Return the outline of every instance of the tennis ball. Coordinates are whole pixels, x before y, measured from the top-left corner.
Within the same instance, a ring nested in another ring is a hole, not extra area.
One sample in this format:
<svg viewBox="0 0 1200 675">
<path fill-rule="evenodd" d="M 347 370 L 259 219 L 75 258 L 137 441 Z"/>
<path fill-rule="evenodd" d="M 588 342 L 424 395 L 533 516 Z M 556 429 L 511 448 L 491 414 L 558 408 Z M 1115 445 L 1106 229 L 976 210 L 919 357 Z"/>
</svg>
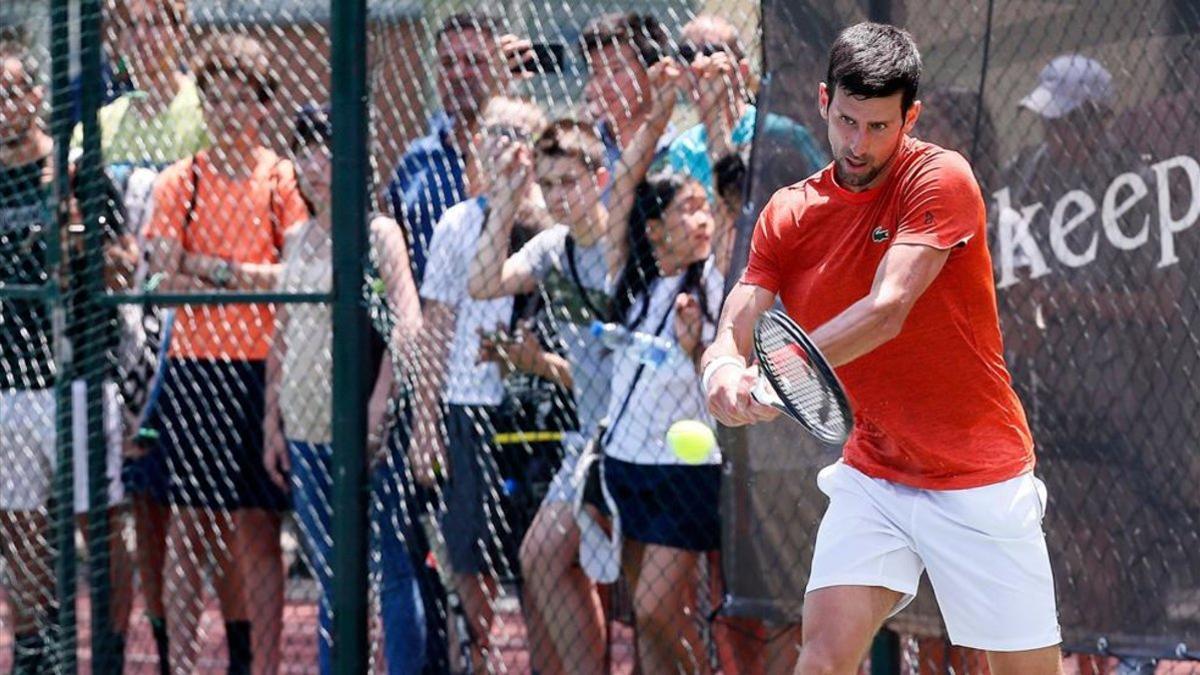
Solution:
<svg viewBox="0 0 1200 675">
<path fill-rule="evenodd" d="M 709 458 L 716 444 L 715 434 L 708 426 L 697 420 L 681 420 L 674 423 L 667 432 L 667 442 L 678 458 L 689 464 L 700 464 Z"/>
</svg>

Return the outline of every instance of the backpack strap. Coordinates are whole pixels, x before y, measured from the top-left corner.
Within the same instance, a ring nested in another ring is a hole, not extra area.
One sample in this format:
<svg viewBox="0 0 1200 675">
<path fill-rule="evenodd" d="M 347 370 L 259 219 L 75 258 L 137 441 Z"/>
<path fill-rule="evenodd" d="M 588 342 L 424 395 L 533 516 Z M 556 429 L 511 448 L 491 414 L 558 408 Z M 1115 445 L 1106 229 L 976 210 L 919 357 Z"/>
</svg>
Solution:
<svg viewBox="0 0 1200 675">
<path fill-rule="evenodd" d="M 568 232 L 565 239 L 565 249 L 569 273 L 582 301 L 595 318 L 599 319 L 606 316 L 606 312 L 602 312 L 592 303 L 592 292 L 583 284 L 576 259 L 577 246 L 572 234 Z"/>
<path fill-rule="evenodd" d="M 191 156 L 189 164 L 190 186 L 189 196 L 186 203 L 184 220 L 183 225 L 183 241 L 184 247 L 186 250 L 186 244 L 187 234 L 195 218 L 195 212 L 201 176 L 197 160 L 199 154 Z"/>
<path fill-rule="evenodd" d="M 610 420 L 601 438 L 601 449 L 609 444 L 613 432 L 626 413 L 629 404 L 640 380 L 647 366 L 645 363 L 639 363 L 625 396 L 614 418 Z M 661 320 L 652 335 L 658 337 L 666 327 L 674 307 L 674 302 L 670 302 Z M 646 290 L 646 304 L 648 308 L 653 288 Z"/>
</svg>

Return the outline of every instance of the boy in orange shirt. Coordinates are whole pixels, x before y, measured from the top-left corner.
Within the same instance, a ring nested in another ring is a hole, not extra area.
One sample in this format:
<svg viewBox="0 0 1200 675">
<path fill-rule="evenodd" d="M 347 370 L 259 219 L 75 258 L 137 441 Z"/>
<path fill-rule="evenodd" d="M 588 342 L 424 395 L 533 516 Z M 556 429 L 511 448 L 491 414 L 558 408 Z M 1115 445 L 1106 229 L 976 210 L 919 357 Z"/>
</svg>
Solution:
<svg viewBox="0 0 1200 675">
<path fill-rule="evenodd" d="M 167 536 L 167 628 L 172 669 L 189 673 L 195 668 L 195 637 L 203 607 L 203 564 L 214 563 L 214 582 L 225 619 L 232 674 L 277 671 L 284 585 L 280 541 L 280 514 L 288 505 L 287 497 L 269 478 L 261 461 L 263 448 L 264 371 L 273 325 L 272 308 L 262 304 L 182 305 L 177 311 L 156 418 L 169 475 L 167 498 L 173 508 Z M 221 36 L 208 43 L 195 69 L 213 146 L 167 168 L 155 188 L 155 212 L 147 227 L 151 272 L 159 279 L 158 290 L 166 292 L 267 291 L 276 288 L 284 231 L 309 217 L 292 165 L 261 145 L 261 128 L 275 85 L 266 53 L 258 42 L 248 38 Z"/>
</svg>

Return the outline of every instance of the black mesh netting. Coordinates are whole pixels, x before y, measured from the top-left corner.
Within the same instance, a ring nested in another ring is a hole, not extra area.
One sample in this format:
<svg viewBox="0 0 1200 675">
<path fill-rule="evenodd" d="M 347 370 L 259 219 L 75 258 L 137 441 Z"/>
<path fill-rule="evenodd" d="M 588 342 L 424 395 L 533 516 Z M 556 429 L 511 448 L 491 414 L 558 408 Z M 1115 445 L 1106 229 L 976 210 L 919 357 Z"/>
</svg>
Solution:
<svg viewBox="0 0 1200 675">
<path fill-rule="evenodd" d="M 1194 651 L 1199 627 L 1197 569 L 1193 556 L 1200 505 L 1195 420 L 1196 294 L 1188 280 L 1195 265 L 1195 221 L 1200 209 L 1200 174 L 1197 170 L 1197 9 L 1189 2 L 1161 2 L 1142 6 L 963 2 L 874 6 L 877 17 L 907 27 L 921 46 L 925 66 L 919 97 L 925 105 L 914 135 L 957 150 L 970 159 L 988 200 L 990 237 L 1008 362 L 1037 443 L 1038 469 L 1051 494 L 1045 520 L 1065 640 L 1076 648 L 1146 651 L 1169 656 Z M 723 503 L 734 516 L 726 521 L 727 565 L 735 608 L 797 618 L 807 575 L 772 575 L 772 570 L 805 570 L 826 497 L 815 489 L 815 472 L 837 455 L 797 441 L 786 423 L 736 434 L 739 448 Z M 765 58 L 769 75 L 760 102 L 765 109 L 818 125 L 815 83 L 825 67 L 825 52 L 840 27 L 867 18 L 867 6 L 766 1 L 763 6 Z M 788 178 L 789 156 L 764 137 L 755 147 L 753 192 L 758 205 Z M 937 635 L 940 617 L 927 586 L 914 605 L 891 622 L 899 631 Z"/>
</svg>

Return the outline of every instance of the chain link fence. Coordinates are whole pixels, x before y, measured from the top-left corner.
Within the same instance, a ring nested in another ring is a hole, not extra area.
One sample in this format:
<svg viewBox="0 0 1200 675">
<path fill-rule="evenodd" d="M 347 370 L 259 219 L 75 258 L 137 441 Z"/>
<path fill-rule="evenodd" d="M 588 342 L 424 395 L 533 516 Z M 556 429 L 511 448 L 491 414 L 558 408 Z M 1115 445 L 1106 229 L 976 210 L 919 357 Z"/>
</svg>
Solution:
<svg viewBox="0 0 1200 675">
<path fill-rule="evenodd" d="M 830 43 L 841 28 L 869 17 L 907 27 L 923 50 L 922 115 L 914 134 L 968 156 L 985 193 L 1009 365 L 1038 442 L 1039 470 L 1052 495 L 1045 516 L 1070 672 L 1193 672 L 1200 608 L 1194 556 L 1200 468 L 1193 442 L 1196 295 L 1188 281 L 1200 200 L 1195 51 L 1200 12 L 1188 2 L 1065 4 L 640 0 L 632 3 L 370 2 L 366 14 L 321 0 L 17 0 L 0 9 L 0 453 L 0 546 L 5 604 L 0 605 L 0 669 L 8 672 L 791 673 L 813 540 L 827 500 L 815 487 L 815 472 L 838 457 L 780 424 L 718 432 L 716 448 L 674 446 L 677 421 L 712 431 L 694 360 L 713 334 L 725 291 L 743 267 L 754 217 L 774 191 L 824 167 L 829 151 L 815 102 Z M 926 589 L 877 639 L 863 672 L 986 673 L 983 654 L 951 647 Z"/>
</svg>

